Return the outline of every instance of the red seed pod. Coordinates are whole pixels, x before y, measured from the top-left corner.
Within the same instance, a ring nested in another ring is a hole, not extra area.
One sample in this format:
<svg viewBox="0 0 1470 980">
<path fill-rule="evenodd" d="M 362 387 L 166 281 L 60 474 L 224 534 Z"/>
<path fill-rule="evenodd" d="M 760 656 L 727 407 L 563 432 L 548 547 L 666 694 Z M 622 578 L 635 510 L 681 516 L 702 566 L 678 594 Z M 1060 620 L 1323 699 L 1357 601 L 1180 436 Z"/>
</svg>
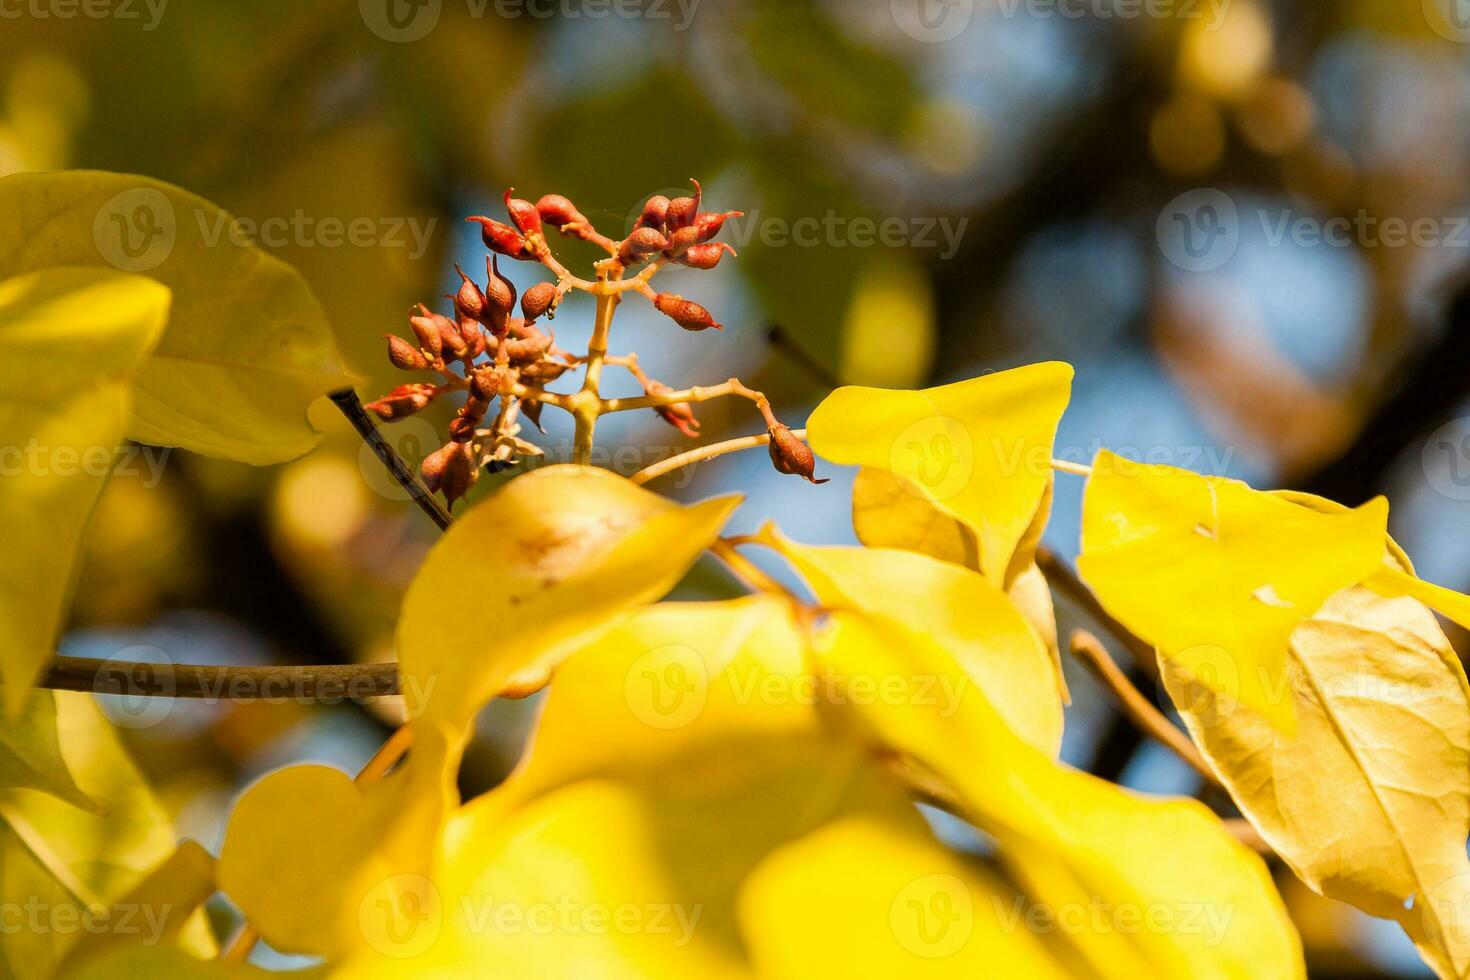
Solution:
<svg viewBox="0 0 1470 980">
<path fill-rule="evenodd" d="M 394 421 L 411 416 L 426 407 L 437 393 L 438 389 L 431 385 L 421 384 L 399 385 L 387 395 L 364 406 L 367 410 L 372 412 L 385 421 Z"/>
<path fill-rule="evenodd" d="M 813 477 L 815 458 L 810 448 L 801 440 L 795 436 L 787 426 L 778 424 L 768 430 L 771 438 L 768 447 L 774 467 L 783 474 L 798 475 L 814 484 L 821 484 L 829 481 L 825 479 L 818 480 Z"/>
<path fill-rule="evenodd" d="M 438 359 L 442 353 L 442 341 L 437 326 L 427 317 L 414 315 L 410 317 L 410 325 L 420 343 L 421 347 L 429 352 L 433 358 Z"/>
<path fill-rule="evenodd" d="M 504 196 L 505 205 L 513 223 L 524 234 L 528 236 L 537 233 L 541 233 L 543 229 L 541 217 L 536 206 L 526 200 L 512 197 L 514 188 L 508 188 Z"/>
<path fill-rule="evenodd" d="M 500 373 L 493 368 L 483 367 L 477 369 L 472 373 L 470 381 L 471 391 L 475 397 L 487 402 L 493 399 L 500 393 L 502 381 Z"/>
<path fill-rule="evenodd" d="M 557 288 L 555 284 L 548 282 L 542 282 L 530 288 L 523 294 L 521 302 L 521 310 L 524 317 L 527 321 L 533 321 L 550 310 L 554 315 L 553 304 L 557 297 Z"/>
<path fill-rule="evenodd" d="M 680 197 L 671 201 L 665 216 L 665 224 L 670 233 L 695 224 L 702 198 L 702 188 L 698 181 L 691 179 L 695 187 L 695 195 L 691 197 Z"/>
<path fill-rule="evenodd" d="M 667 248 L 664 253 L 671 258 L 677 259 L 698 243 L 698 229 L 691 224 L 674 232 L 669 236 Z"/>
<path fill-rule="evenodd" d="M 662 251 L 669 247 L 669 241 L 658 229 L 647 227 L 632 232 L 621 244 L 617 258 L 625 265 L 644 256 Z"/>
<path fill-rule="evenodd" d="M 477 321 L 464 321 L 459 326 L 460 335 L 465 339 L 467 350 L 462 356 L 466 361 L 472 361 L 486 351 L 486 336 Z"/>
<path fill-rule="evenodd" d="M 698 233 L 698 241 L 702 243 L 710 241 L 718 234 L 727 220 L 744 216 L 744 212 L 736 211 L 729 211 L 722 213 L 702 213 L 698 215 L 695 223 Z"/>
<path fill-rule="evenodd" d="M 479 223 L 482 228 L 482 240 L 485 246 L 492 251 L 517 260 L 526 257 L 530 254 L 526 239 L 517 229 L 506 224 L 484 216 L 471 216 L 466 221 Z"/>
<path fill-rule="evenodd" d="M 699 434 L 700 424 L 695 415 L 692 406 L 687 402 L 681 402 L 657 407 L 654 410 L 664 421 L 678 429 L 685 437 L 694 438 Z M 656 396 L 666 394 L 672 390 L 669 386 L 655 380 L 649 379 L 644 384 L 645 395 Z"/>
<path fill-rule="evenodd" d="M 432 330 L 436 332 L 439 339 L 440 353 L 447 351 L 454 359 L 463 356 L 468 349 L 468 345 L 454 322 L 440 314 L 430 312 L 423 304 L 418 304 L 417 315 L 411 318 L 410 322 L 416 333 Z"/>
<path fill-rule="evenodd" d="M 469 442 L 473 437 L 478 424 L 478 420 L 474 420 L 461 415 L 452 420 L 447 428 L 452 441 L 459 443 Z"/>
<path fill-rule="evenodd" d="M 421 472 L 428 487 L 433 491 L 440 491 L 451 506 L 468 491 L 478 478 L 479 473 L 471 444 L 451 441 L 425 459 L 421 465 Z"/>
<path fill-rule="evenodd" d="M 726 243 L 715 243 L 701 244 L 690 247 L 677 261 L 689 267 L 702 270 L 709 270 L 715 268 L 719 263 L 724 254 L 728 252 L 733 257 L 738 257 L 734 248 Z"/>
<path fill-rule="evenodd" d="M 543 359 L 532 362 L 519 370 L 522 379 L 542 383 L 547 383 L 557 380 L 570 369 L 570 365 L 559 361 Z"/>
<path fill-rule="evenodd" d="M 700 331 L 711 328 L 723 329 L 722 325 L 714 320 L 709 311 L 700 305 L 675 294 L 659 293 L 654 300 L 656 308 L 688 331 Z"/>
<path fill-rule="evenodd" d="M 642 213 L 635 223 L 634 229 L 647 228 L 662 229 L 665 223 L 667 212 L 671 202 L 667 196 L 661 195 L 655 195 L 645 203 Z"/>
<path fill-rule="evenodd" d="M 567 197 L 556 194 L 548 194 L 539 199 L 535 206 L 540 217 L 545 221 L 560 229 L 566 225 L 581 224 L 589 224 L 588 220 Z"/>
<path fill-rule="evenodd" d="M 506 345 L 507 355 L 510 361 L 517 364 L 523 364 L 539 360 L 549 349 L 552 343 L 552 337 L 537 330 L 528 336 L 520 339 L 507 340 Z"/>
<path fill-rule="evenodd" d="M 483 317 L 486 300 L 486 296 L 480 288 L 457 264 L 455 269 L 462 279 L 462 284 L 460 288 L 452 298 L 454 302 L 457 314 L 463 319 L 479 320 Z"/>
<path fill-rule="evenodd" d="M 388 355 L 391 363 L 402 370 L 422 370 L 428 367 L 429 363 L 422 353 L 407 341 L 393 335 L 384 335 L 388 342 Z"/>
</svg>

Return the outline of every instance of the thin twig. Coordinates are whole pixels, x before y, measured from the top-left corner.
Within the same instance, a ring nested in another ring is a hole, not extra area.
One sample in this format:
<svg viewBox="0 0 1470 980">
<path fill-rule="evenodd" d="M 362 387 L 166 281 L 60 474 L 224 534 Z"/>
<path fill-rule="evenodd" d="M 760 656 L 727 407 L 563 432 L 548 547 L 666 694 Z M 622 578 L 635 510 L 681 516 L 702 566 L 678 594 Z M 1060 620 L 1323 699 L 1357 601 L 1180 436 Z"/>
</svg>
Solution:
<svg viewBox="0 0 1470 980">
<path fill-rule="evenodd" d="M 658 462 L 630 476 L 632 483 L 643 485 L 663 475 L 686 466 L 714 459 L 726 454 L 765 445 L 770 442 L 770 433 L 761 433 L 700 447 Z M 806 429 L 792 430 L 792 436 L 805 440 Z"/>
<path fill-rule="evenodd" d="M 398 694 L 398 665 L 391 663 L 293 666 L 231 665 L 197 665 L 141 662 L 58 656 L 48 667 L 37 685 L 44 688 L 118 695 L 223 701 L 286 700 L 330 701 L 335 700 L 363 701 Z"/>
<path fill-rule="evenodd" d="M 380 432 L 375 421 L 363 407 L 355 391 L 349 387 L 329 393 L 329 397 L 387 468 L 392 476 L 410 495 L 413 500 L 436 524 L 442 530 L 447 530 L 453 520 L 448 510 L 428 488 L 417 472 L 407 464 Z"/>
<path fill-rule="evenodd" d="M 1080 628 L 1071 634 L 1070 650 L 1113 695 L 1129 718 L 1140 728 L 1172 751 L 1209 783 L 1223 787 L 1219 779 L 1190 739 L 1173 724 L 1133 685 L 1096 636 Z"/>
</svg>

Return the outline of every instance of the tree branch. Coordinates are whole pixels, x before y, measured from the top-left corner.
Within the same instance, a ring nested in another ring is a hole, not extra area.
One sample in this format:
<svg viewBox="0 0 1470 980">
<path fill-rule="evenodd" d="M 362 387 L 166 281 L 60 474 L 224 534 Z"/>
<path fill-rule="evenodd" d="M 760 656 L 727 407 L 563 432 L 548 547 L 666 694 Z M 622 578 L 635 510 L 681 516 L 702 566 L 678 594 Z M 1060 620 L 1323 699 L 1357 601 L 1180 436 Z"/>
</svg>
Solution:
<svg viewBox="0 0 1470 980">
<path fill-rule="evenodd" d="M 58 656 L 48 667 L 36 686 L 50 689 L 120 695 L 225 701 L 280 700 L 344 700 L 361 701 L 398 694 L 398 669 L 393 663 L 295 666 L 164 664 Z"/>
<path fill-rule="evenodd" d="M 375 421 L 363 407 L 354 390 L 349 387 L 329 393 L 329 397 L 383 463 L 393 477 L 410 495 L 413 500 L 435 523 L 442 530 L 447 530 L 453 520 L 448 510 L 428 488 L 415 470 L 407 464 L 380 432 Z"/>
</svg>

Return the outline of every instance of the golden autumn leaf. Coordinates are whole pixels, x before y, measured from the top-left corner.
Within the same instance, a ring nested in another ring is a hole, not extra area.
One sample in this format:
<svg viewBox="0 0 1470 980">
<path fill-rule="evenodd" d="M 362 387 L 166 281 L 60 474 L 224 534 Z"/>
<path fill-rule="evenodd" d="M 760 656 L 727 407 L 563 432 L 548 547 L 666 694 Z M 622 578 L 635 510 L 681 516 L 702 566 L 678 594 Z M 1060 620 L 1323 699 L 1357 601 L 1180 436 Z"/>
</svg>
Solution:
<svg viewBox="0 0 1470 980">
<path fill-rule="evenodd" d="M 1261 719 L 1192 682 L 1180 669 L 1161 660 L 1164 682 L 1192 736 L 1240 808 L 1277 852 L 1313 890 L 1403 924 L 1445 978 L 1462 976 L 1470 964 L 1470 868 L 1464 843 L 1470 834 L 1470 707 L 1464 670 L 1431 613 L 1411 598 L 1384 598 L 1361 586 L 1337 593 L 1292 633 L 1287 671 L 1288 691 L 1297 708 L 1297 735 L 1287 737 Z"/>
<path fill-rule="evenodd" d="M 7 636 L 0 657 L 5 715 L 18 715 L 39 672 L 54 653 L 75 578 L 78 549 L 93 510 L 111 472 L 123 437 L 129 405 L 129 377 L 158 341 L 169 309 L 169 290 L 145 278 L 98 270 L 58 268 L 0 281 L 0 340 L 5 352 L 0 359 L 0 446 L 5 446 L 5 492 L 0 495 L 0 527 L 8 554 L 0 573 L 0 625 Z"/>
<path fill-rule="evenodd" d="M 101 814 L 105 809 L 79 789 L 63 758 L 58 738 L 55 695 L 49 691 L 35 691 L 25 704 L 23 713 L 15 720 L 0 718 L 0 788 L 22 787 L 40 790 L 91 812 Z"/>
<path fill-rule="evenodd" d="M 850 937 L 881 911 L 884 932 L 866 938 L 887 963 L 958 978 L 978 963 L 982 974 L 1008 975 L 1003 966 L 1048 963 L 1035 936 L 1003 933 L 985 880 L 938 846 L 902 792 L 870 764 L 861 746 L 821 722 L 817 709 L 827 696 L 806 671 L 804 641 L 786 602 L 760 597 L 723 603 L 666 604 L 641 611 L 566 661 L 553 684 L 528 759 L 502 787 L 470 803 L 448 823 L 434 875 L 417 880 L 417 922 L 391 918 L 394 906 L 374 907 L 365 927 L 366 947 L 335 969 L 343 977 L 471 973 L 488 962 L 512 975 L 764 977 L 789 975 L 785 957 L 798 930 L 814 956 L 851 957 Z M 838 877 L 831 900 L 801 906 L 802 921 L 769 922 L 789 893 L 792 861 L 807 853 L 806 842 L 834 865 L 874 869 L 864 888 L 842 888 Z M 979 920 L 949 935 L 943 959 L 915 928 L 907 900 L 932 897 L 923 884 L 935 878 L 959 883 Z M 658 684 L 645 689 L 646 669 Z"/>
<path fill-rule="evenodd" d="M 1043 639 L 1002 591 L 979 573 L 914 552 L 876 548 L 815 547 L 796 544 L 768 527 L 762 537 L 793 563 L 823 606 L 878 615 L 924 635 L 950 655 L 954 669 L 934 675 L 927 683 L 927 695 L 949 711 L 955 710 L 972 680 L 1015 732 L 1040 751 L 1054 757 L 1060 749 L 1063 721 L 1058 668 Z M 918 689 L 903 692 L 903 696 L 918 696 Z"/>
<path fill-rule="evenodd" d="M 143 274 L 167 287 L 173 298 L 166 331 L 132 381 L 133 402 L 126 435 L 137 440 L 260 465 L 286 461 L 310 451 L 320 438 L 305 418 L 308 405 L 320 395 L 345 382 L 329 325 L 315 297 L 296 271 L 235 235 L 231 216 L 209 202 L 166 183 L 138 176 L 92 171 L 21 173 L 0 178 L 0 278 L 60 266 L 86 266 L 98 277 L 117 270 Z"/>
<path fill-rule="evenodd" d="M 217 872 L 220 889 L 240 906 L 250 922 L 270 944 L 281 950 L 331 958 L 343 956 L 364 942 L 359 916 L 363 904 L 397 898 L 399 893 L 382 894 L 384 881 L 411 880 L 428 870 L 441 826 L 459 800 L 454 781 L 465 736 L 426 719 L 414 721 L 414 744 L 405 763 L 381 781 L 361 786 L 340 770 L 323 766 L 297 765 L 274 771 L 247 789 L 234 806 L 222 843 Z M 283 852 L 293 854 L 291 861 L 281 862 Z"/>
<path fill-rule="evenodd" d="M 1014 556 L 1037 515 L 1051 477 L 1051 450 L 1057 427 L 1069 399 L 1072 368 L 1065 364 L 1050 361 L 922 391 L 895 391 L 847 386 L 834 392 L 812 413 L 807 428 L 813 449 L 832 462 L 889 470 L 908 489 L 975 533 L 981 570 L 994 581 L 1004 582 Z"/>
<path fill-rule="evenodd" d="M 800 980 L 820 976 L 944 977 L 948 978 L 1005 977 L 1050 980 L 1077 977 L 1027 925 L 1023 900 L 995 876 L 969 864 L 935 844 L 913 820 L 884 819 L 864 814 L 841 819 L 775 851 L 754 870 L 742 891 L 739 912 L 760 976 L 769 980 Z"/>
<path fill-rule="evenodd" d="M 941 511 L 921 495 L 905 490 L 899 478 L 887 471 L 866 466 L 860 470 L 854 484 L 852 505 L 854 529 L 860 542 L 872 548 L 898 548 L 916 552 L 979 571 L 978 545 L 970 528 Z M 1049 518 L 1054 480 L 1048 482 L 1040 507 L 1013 555 L 1006 577 L 1006 593 L 1041 636 L 1051 654 L 1062 702 L 1068 705 L 1071 701 L 1063 673 L 1054 608 L 1049 582 L 1036 564 L 1036 553 Z"/>
<path fill-rule="evenodd" d="M 430 552 L 409 589 L 398 628 L 398 646 L 410 711 L 463 724 L 480 705 L 499 693 L 527 694 L 544 686 L 559 658 L 612 624 L 613 618 L 631 607 L 656 600 L 673 587 L 704 550 L 710 546 L 740 499 L 731 495 L 684 508 L 607 471 L 583 466 L 550 466 L 519 477 L 458 520 Z M 474 627 L 467 632 L 458 608 L 467 612 Z"/>
<path fill-rule="evenodd" d="M 1034 900 L 1074 923 L 1064 934 L 1103 976 L 1180 976 L 1214 978 L 1305 977 L 1300 944 L 1263 862 L 1228 835 L 1218 818 L 1193 800 L 1151 800 L 1056 763 L 1017 736 L 978 686 L 968 689 L 958 711 L 949 716 L 919 701 L 848 699 L 848 709 L 880 743 L 919 760 L 957 792 L 968 816 L 999 841 L 1001 855 Z M 880 617 L 838 611 L 818 646 L 819 661 L 844 677 L 925 676 L 953 669 L 949 656 L 928 637 Z M 1078 925 L 1076 912 L 1101 905 L 1105 910 L 1102 926 Z"/>
<path fill-rule="evenodd" d="M 45 895 L 47 903 L 77 907 L 114 906 L 139 890 L 177 855 L 178 841 L 172 823 L 90 695 L 59 692 L 56 696 L 56 722 L 64 759 L 80 790 L 106 808 L 105 816 L 88 812 L 37 789 L 0 788 L 0 822 L 27 860 L 5 862 L 0 879 L 0 902 L 23 906 L 29 896 Z M 75 932 L 34 936 L 25 930 L 0 936 L 9 957 L 53 969 L 81 937 Z M 196 955 L 213 955 L 215 943 L 201 914 L 181 907 L 167 912 L 156 908 L 154 925 L 177 937 L 176 941 Z"/>
<path fill-rule="evenodd" d="M 1135 463 L 1104 450 L 1097 456 L 1084 498 L 1079 573 L 1109 613 L 1197 680 L 1266 717 L 1275 726 L 1290 733 L 1295 708 L 1283 692 L 1288 637 L 1297 624 L 1319 608 L 1330 595 L 1371 575 L 1380 562 L 1386 535 L 1387 502 L 1380 497 L 1355 510 L 1332 513 L 1315 511 L 1233 480 L 1204 476 L 1171 467 Z"/>
</svg>

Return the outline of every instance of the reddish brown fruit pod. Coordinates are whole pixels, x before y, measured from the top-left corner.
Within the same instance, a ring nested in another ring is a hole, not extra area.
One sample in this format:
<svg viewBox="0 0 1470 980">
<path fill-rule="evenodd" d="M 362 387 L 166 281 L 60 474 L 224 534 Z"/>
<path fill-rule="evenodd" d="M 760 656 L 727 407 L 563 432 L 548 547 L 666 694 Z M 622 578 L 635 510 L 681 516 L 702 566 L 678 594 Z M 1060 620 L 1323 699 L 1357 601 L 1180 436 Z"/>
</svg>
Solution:
<svg viewBox="0 0 1470 980">
<path fill-rule="evenodd" d="M 697 228 L 692 225 L 673 232 L 669 237 L 668 244 L 665 254 L 676 260 L 698 243 L 698 235 Z"/>
<path fill-rule="evenodd" d="M 508 188 L 504 195 L 504 201 L 507 211 L 516 227 L 524 234 L 528 236 L 542 232 L 543 228 L 541 216 L 536 206 L 527 200 L 512 197 L 515 188 Z"/>
<path fill-rule="evenodd" d="M 670 233 L 695 224 L 702 199 L 702 188 L 699 182 L 691 178 L 695 188 L 695 195 L 691 197 L 680 197 L 671 201 L 665 216 L 665 224 Z"/>
<path fill-rule="evenodd" d="M 498 396 L 501 389 L 501 376 L 495 369 L 487 367 L 477 368 L 472 374 L 470 381 L 472 394 L 477 398 L 487 402 Z"/>
<path fill-rule="evenodd" d="M 542 282 L 530 288 L 523 294 L 521 302 L 521 310 L 524 317 L 527 321 L 535 320 L 552 309 L 557 296 L 557 287 L 551 282 Z"/>
<path fill-rule="evenodd" d="M 442 355 L 442 340 L 437 326 L 426 316 L 415 315 L 410 317 L 410 325 L 416 336 L 422 348 L 426 350 L 436 359 Z"/>
<path fill-rule="evenodd" d="M 464 495 L 478 478 L 478 468 L 475 463 L 471 444 L 451 441 L 425 459 L 421 465 L 421 473 L 429 490 L 442 492 L 447 502 L 451 505 Z"/>
<path fill-rule="evenodd" d="M 487 277 L 486 303 L 485 314 L 481 321 L 497 336 L 503 336 L 506 330 L 507 320 L 516 303 L 516 290 L 513 283 L 498 271 L 498 259 L 494 256 L 489 256 L 486 261 Z"/>
<path fill-rule="evenodd" d="M 448 429 L 449 435 L 454 442 L 463 443 L 470 441 L 473 437 L 479 421 L 462 415 L 450 421 Z"/>
<path fill-rule="evenodd" d="M 407 341 L 393 335 L 385 335 L 388 345 L 388 354 L 390 361 L 394 366 L 404 370 L 422 370 L 429 367 L 429 362 L 420 351 Z"/>
<path fill-rule="evenodd" d="M 478 222 L 482 228 L 482 240 L 485 246 L 493 252 L 517 259 L 525 258 L 529 253 L 528 245 L 525 237 L 514 227 L 484 216 L 473 216 L 465 219 L 469 222 Z"/>
<path fill-rule="evenodd" d="M 718 234 L 727 220 L 743 217 L 745 213 L 738 211 L 729 211 L 722 213 L 702 213 L 698 215 L 695 224 L 699 243 L 708 242 Z"/>
<path fill-rule="evenodd" d="M 669 247 L 669 241 L 658 229 L 647 227 L 632 232 L 621 244 L 618 254 L 619 261 L 626 264 L 648 255 L 663 251 Z"/>
<path fill-rule="evenodd" d="M 462 285 L 452 298 L 454 302 L 457 314 L 462 318 L 473 320 L 478 320 L 482 318 L 487 300 L 485 294 L 480 288 L 457 264 L 454 269 L 462 278 Z"/>
<path fill-rule="evenodd" d="M 690 331 L 700 331 L 712 328 L 719 330 L 724 328 L 721 324 L 715 321 L 709 311 L 702 306 L 677 295 L 668 293 L 660 293 L 655 296 L 654 303 L 658 310 L 671 318 L 684 329 Z"/>
<path fill-rule="evenodd" d="M 732 257 L 738 257 L 735 249 L 726 243 L 710 243 L 691 246 L 677 261 L 691 268 L 702 270 L 710 270 L 716 267 L 726 252 Z"/>
<path fill-rule="evenodd" d="M 827 479 L 814 479 L 815 458 L 810 448 L 785 425 L 778 424 L 769 429 L 770 441 L 768 445 L 771 459 L 775 468 L 781 473 L 799 476 L 814 484 L 826 483 Z"/>
<path fill-rule="evenodd" d="M 437 393 L 438 389 L 431 385 L 419 384 L 397 386 L 387 395 L 364 406 L 369 411 L 385 421 L 394 421 L 411 416 L 421 410 L 429 404 Z"/>
<path fill-rule="evenodd" d="M 645 202 L 642 213 L 635 223 L 634 229 L 645 228 L 662 229 L 665 223 L 667 214 L 671 201 L 666 195 L 655 195 Z"/>
<path fill-rule="evenodd" d="M 540 217 L 546 222 L 558 228 L 574 224 L 588 224 L 587 219 L 568 198 L 557 194 L 548 194 L 537 200 L 535 207 Z"/>
</svg>

